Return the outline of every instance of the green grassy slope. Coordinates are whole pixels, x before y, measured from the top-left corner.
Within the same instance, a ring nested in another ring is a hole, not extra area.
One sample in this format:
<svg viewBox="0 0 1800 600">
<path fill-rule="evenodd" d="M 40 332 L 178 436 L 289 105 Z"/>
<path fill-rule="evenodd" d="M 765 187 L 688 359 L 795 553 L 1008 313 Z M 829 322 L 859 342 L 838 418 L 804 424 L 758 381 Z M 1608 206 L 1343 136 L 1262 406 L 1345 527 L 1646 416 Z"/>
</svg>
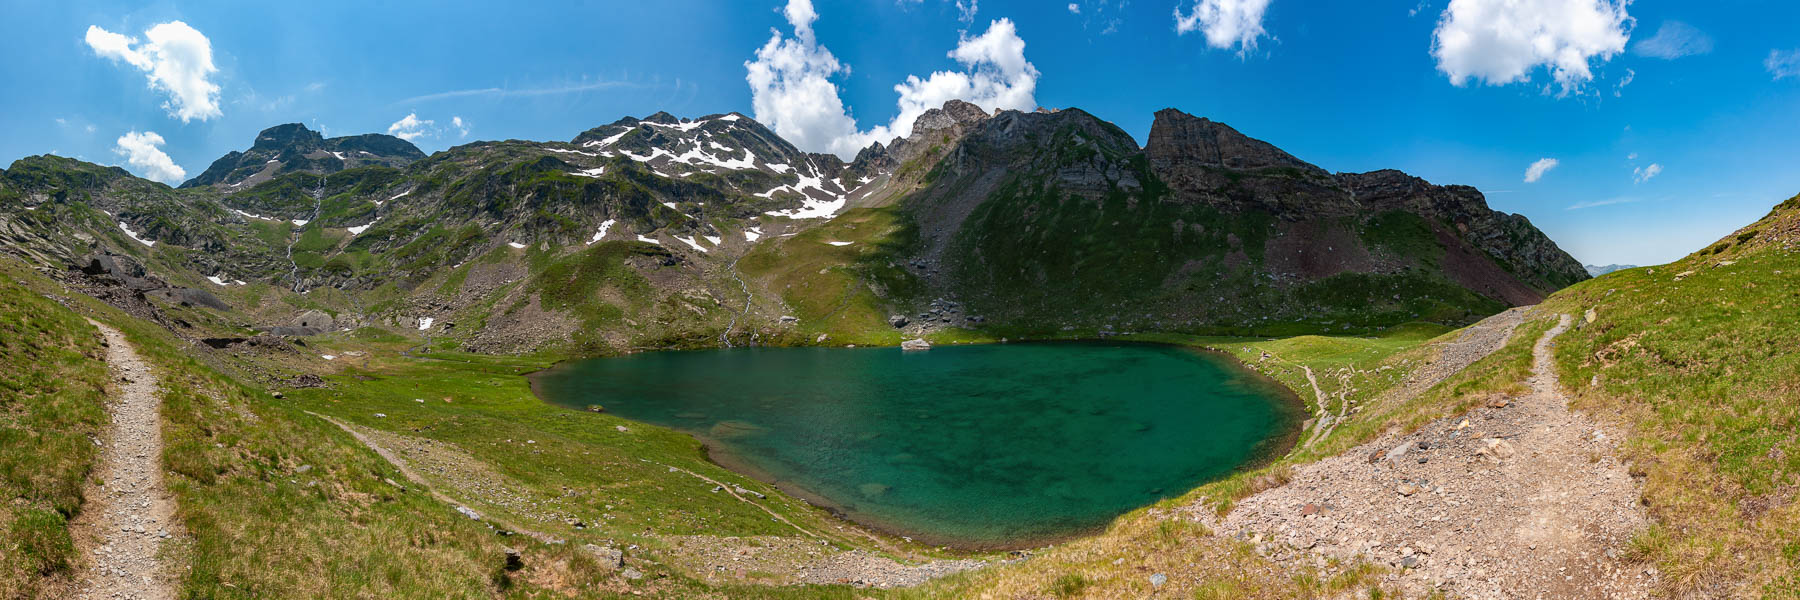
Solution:
<svg viewBox="0 0 1800 600">
<path fill-rule="evenodd" d="M 1627 453 L 1645 479 L 1644 500 L 1657 526 L 1639 540 L 1635 550 L 1661 567 L 1669 595 L 1800 598 L 1800 331 L 1800 196 L 1779 205 L 1767 217 L 1682 260 L 1663 266 L 1618 271 L 1553 295 L 1546 307 L 1577 315 L 1582 325 L 1564 335 L 1555 352 L 1563 383 L 1575 394 L 1575 406 L 1614 417 L 1631 427 Z"/>
<path fill-rule="evenodd" d="M 0 366 L 0 442 L 0 517 L 0 598 L 27 598 L 41 595 L 52 582 L 66 578 L 77 560 L 68 525 L 81 509 L 85 484 L 96 465 L 98 449 L 94 442 L 106 420 L 104 405 L 108 374 L 96 329 L 79 317 L 0 273 Z"/>
</svg>

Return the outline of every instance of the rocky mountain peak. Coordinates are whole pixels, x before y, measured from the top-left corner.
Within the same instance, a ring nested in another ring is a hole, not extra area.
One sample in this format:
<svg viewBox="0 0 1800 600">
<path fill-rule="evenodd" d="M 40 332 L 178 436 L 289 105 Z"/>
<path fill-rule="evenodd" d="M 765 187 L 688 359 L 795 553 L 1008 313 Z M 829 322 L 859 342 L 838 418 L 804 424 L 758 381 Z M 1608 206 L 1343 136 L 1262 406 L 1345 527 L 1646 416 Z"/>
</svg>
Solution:
<svg viewBox="0 0 1800 600">
<path fill-rule="evenodd" d="M 1159 168 L 1186 166 L 1205 166 L 1239 170 L 1248 170 L 1275 167 L 1297 168 L 1318 175 L 1329 175 L 1324 170 L 1299 159 L 1269 143 L 1249 137 L 1227 125 L 1170 108 L 1161 110 L 1156 113 L 1145 150 L 1151 162 Z"/>
<path fill-rule="evenodd" d="M 300 123 L 290 123 L 270 127 L 259 133 L 251 149 L 253 150 L 276 151 L 293 148 L 303 148 L 310 149 L 323 145 L 324 139 L 322 135 L 309 129 Z"/>
<path fill-rule="evenodd" d="M 960 100 L 950 100 L 941 107 L 928 110 L 915 120 L 913 127 L 913 138 L 942 132 L 947 129 L 956 130 L 953 136 L 991 117 L 991 115 L 976 105 Z"/>
<path fill-rule="evenodd" d="M 213 162 L 204 172 L 182 184 L 183 188 L 220 184 L 235 189 L 246 188 L 289 172 L 328 174 L 355 167 L 378 165 L 400 168 L 427 156 L 414 145 L 403 139 L 383 134 L 368 134 L 327 138 L 298 122 L 269 127 L 258 134 L 249 150 L 242 152 L 233 151 Z"/>
</svg>

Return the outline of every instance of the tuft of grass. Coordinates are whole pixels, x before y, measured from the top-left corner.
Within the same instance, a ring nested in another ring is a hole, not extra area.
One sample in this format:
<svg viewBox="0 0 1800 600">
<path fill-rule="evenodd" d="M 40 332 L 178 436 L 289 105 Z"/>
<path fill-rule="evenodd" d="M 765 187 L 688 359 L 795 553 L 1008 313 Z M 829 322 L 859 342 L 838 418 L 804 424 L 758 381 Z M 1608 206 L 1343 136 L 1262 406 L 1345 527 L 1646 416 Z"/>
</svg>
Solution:
<svg viewBox="0 0 1800 600">
<path fill-rule="evenodd" d="M 1074 598 L 1081 594 L 1091 586 L 1092 582 L 1084 576 L 1078 573 L 1066 573 L 1057 577 L 1051 584 L 1048 591 L 1053 595 L 1059 598 Z"/>
</svg>

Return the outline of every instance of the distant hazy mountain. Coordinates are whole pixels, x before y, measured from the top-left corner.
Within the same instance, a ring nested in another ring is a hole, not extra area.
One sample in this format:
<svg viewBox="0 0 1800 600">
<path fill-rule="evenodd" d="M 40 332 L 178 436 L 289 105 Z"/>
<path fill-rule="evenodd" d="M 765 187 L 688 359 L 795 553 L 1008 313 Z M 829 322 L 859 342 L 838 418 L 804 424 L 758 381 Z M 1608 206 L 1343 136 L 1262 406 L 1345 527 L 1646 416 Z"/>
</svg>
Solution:
<svg viewBox="0 0 1800 600">
<path fill-rule="evenodd" d="M 1585 269 L 1591 277 L 1596 277 L 1624 269 L 1636 268 L 1639 265 L 1611 264 L 1606 266 L 1588 265 L 1584 265 Z"/>
</svg>

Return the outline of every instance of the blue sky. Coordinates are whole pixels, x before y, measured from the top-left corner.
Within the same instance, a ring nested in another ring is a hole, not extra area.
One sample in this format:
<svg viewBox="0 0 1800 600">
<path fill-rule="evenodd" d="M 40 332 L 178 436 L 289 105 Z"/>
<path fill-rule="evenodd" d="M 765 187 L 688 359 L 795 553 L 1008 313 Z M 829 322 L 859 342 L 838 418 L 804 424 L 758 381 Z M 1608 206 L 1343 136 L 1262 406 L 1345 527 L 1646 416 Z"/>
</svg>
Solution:
<svg viewBox="0 0 1800 600">
<path fill-rule="evenodd" d="M 428 152 L 480 139 L 565 140 L 592 126 L 662 110 L 686 117 L 734 110 L 757 117 L 811 151 L 840 150 L 891 134 L 902 101 L 968 96 L 987 106 L 1081 107 L 1145 139 L 1155 110 L 1169 106 L 1225 122 L 1332 171 L 1397 168 L 1438 183 L 1476 185 L 1497 209 L 1525 214 L 1582 262 L 1652 264 L 1672 260 L 1758 218 L 1800 187 L 1800 3 L 1774 1 L 1464 0 L 1324 1 L 1266 0 L 819 0 L 797 19 L 787 0 L 536 3 L 504 6 L 459 2 L 157 3 L 7 2 L 0 30 L 0 79 L 0 163 L 50 151 L 177 182 L 228 151 L 248 147 L 257 130 L 298 121 L 332 135 L 402 131 Z M 749 63 L 765 65 L 770 79 L 752 90 Z M 211 71 L 196 66 L 196 47 L 210 51 Z M 1555 164 L 1526 182 L 1528 169 L 1545 158 Z M 910 75 L 919 78 L 908 94 L 895 91 Z M 394 129 L 409 114 L 417 125 Z"/>
</svg>

